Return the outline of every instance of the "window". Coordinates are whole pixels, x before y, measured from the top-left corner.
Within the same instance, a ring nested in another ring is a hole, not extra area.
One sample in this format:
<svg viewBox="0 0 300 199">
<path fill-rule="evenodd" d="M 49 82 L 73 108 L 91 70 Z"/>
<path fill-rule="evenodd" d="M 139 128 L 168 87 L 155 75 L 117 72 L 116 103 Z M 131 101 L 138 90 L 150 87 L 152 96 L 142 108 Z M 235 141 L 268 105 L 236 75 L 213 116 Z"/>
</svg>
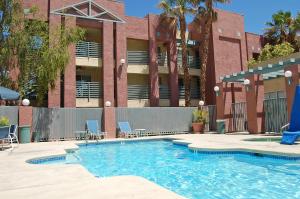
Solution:
<svg viewBox="0 0 300 199">
<path fill-rule="evenodd" d="M 76 75 L 76 81 L 87 82 L 91 82 L 91 76 L 89 75 Z"/>
</svg>

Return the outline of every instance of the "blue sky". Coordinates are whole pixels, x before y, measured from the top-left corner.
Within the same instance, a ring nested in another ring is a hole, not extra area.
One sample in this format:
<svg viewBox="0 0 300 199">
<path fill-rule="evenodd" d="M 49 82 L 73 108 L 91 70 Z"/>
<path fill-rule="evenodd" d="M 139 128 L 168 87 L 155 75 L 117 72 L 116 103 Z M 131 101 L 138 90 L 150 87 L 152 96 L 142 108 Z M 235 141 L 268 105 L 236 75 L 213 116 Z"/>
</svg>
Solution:
<svg viewBox="0 0 300 199">
<path fill-rule="evenodd" d="M 279 10 L 292 11 L 293 15 L 296 15 L 297 12 L 300 12 L 300 0 L 231 0 L 231 4 L 225 5 L 217 5 L 217 7 L 227 10 L 242 14 L 245 16 L 245 30 L 248 32 L 258 33 L 262 33 L 266 22 L 271 20 L 272 14 Z M 160 11 L 157 7 L 159 0 L 124 0 L 126 7 L 126 14 L 133 16 L 144 17 L 148 13 L 155 13 L 159 15 Z"/>
</svg>

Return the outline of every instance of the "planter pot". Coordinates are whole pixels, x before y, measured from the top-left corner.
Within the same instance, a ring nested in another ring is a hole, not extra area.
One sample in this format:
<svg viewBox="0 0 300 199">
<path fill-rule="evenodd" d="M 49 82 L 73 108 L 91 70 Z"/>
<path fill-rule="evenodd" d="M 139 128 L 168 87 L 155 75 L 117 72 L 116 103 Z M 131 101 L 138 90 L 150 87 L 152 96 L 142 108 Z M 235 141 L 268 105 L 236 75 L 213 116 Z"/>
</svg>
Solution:
<svg viewBox="0 0 300 199">
<path fill-rule="evenodd" d="M 204 133 L 205 125 L 202 123 L 192 123 L 193 131 L 193 132 L 197 134 Z"/>
</svg>

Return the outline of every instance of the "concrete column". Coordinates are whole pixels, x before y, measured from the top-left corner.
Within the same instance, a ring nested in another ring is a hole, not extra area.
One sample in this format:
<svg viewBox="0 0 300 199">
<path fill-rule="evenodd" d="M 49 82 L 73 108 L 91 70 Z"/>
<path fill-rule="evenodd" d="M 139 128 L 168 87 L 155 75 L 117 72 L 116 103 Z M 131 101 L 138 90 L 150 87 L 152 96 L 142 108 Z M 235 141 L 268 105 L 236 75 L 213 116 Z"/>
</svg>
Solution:
<svg viewBox="0 0 300 199">
<path fill-rule="evenodd" d="M 104 127 L 104 131 L 107 132 L 108 138 L 116 138 L 116 127 L 115 112 L 115 108 L 113 107 L 104 107 L 103 112 L 104 110 L 103 115 Z"/>
<path fill-rule="evenodd" d="M 111 22 L 103 22 L 103 40 L 102 38 L 103 44 L 103 103 L 105 104 L 106 101 L 110 101 L 112 104 L 113 107 L 115 103 L 114 100 L 114 65 L 115 67 L 114 60 L 114 38 L 113 23 Z"/>
<path fill-rule="evenodd" d="M 158 70 L 157 55 L 157 51 L 156 32 L 156 28 L 154 16 L 150 15 L 149 16 L 149 64 L 149 73 L 150 93 L 150 106 L 155 107 L 155 106 L 159 106 L 159 81 Z"/>
<path fill-rule="evenodd" d="M 30 126 L 32 127 L 33 121 L 33 108 L 30 106 L 19 106 L 19 126 Z M 32 137 L 32 128 L 31 129 L 31 136 L 29 137 Z"/>
<path fill-rule="evenodd" d="M 69 51 L 69 55 L 70 57 L 69 62 L 66 67 L 64 73 L 64 107 L 76 107 L 76 46 L 75 44 L 71 44 L 68 49 Z M 65 20 L 65 26 L 69 28 L 75 28 L 76 26 L 76 18 L 74 17 L 66 17 Z"/>
<path fill-rule="evenodd" d="M 115 106 L 122 107 L 127 107 L 128 97 L 127 88 L 127 60 L 127 45 L 126 32 L 126 28 L 124 24 L 119 24 L 119 22 L 116 26 L 116 68 L 115 72 L 116 78 L 117 90 L 116 95 L 117 93 L 116 99 L 117 97 L 117 105 Z M 121 59 L 124 59 L 126 62 L 125 64 L 121 64 Z"/>
<path fill-rule="evenodd" d="M 179 105 L 179 99 L 178 80 L 178 76 L 177 57 L 177 51 L 176 36 L 175 38 L 171 40 L 168 44 L 167 49 L 168 59 L 169 77 L 170 98 L 170 106 L 173 107 L 178 107 Z"/>
<path fill-rule="evenodd" d="M 225 118 L 224 111 L 225 110 L 224 107 L 225 103 L 224 98 L 224 94 L 223 83 L 221 82 L 219 83 L 217 83 L 216 86 L 217 86 L 221 89 L 220 90 L 218 94 L 218 96 L 216 96 L 216 103 L 217 115 L 217 119 L 223 119 Z"/>
<path fill-rule="evenodd" d="M 293 65 L 284 69 L 286 70 L 284 71 L 290 71 L 292 72 L 292 76 L 289 81 L 289 78 L 285 78 L 286 95 L 287 99 L 287 100 L 288 118 L 290 119 L 291 112 L 293 104 L 295 92 L 296 87 L 299 83 L 299 69 L 300 65 Z"/>
<path fill-rule="evenodd" d="M 264 131 L 264 116 L 263 107 L 264 93 L 264 89 L 262 77 L 258 75 L 251 75 L 246 78 L 250 80 L 250 84 L 246 90 L 246 96 L 247 110 L 248 130 L 251 134 L 257 134 L 263 131 Z"/>
<path fill-rule="evenodd" d="M 58 73 L 57 76 L 57 78 L 55 82 L 55 86 L 53 89 L 49 87 L 48 96 L 48 107 L 51 108 L 60 107 L 61 105 L 61 84 L 60 73 Z M 52 32 L 55 32 L 61 25 L 61 16 L 54 15 L 50 15 L 49 20 L 49 29 L 50 45 L 51 47 L 51 40 L 55 40 L 58 38 L 54 38 L 55 34 Z"/>
</svg>

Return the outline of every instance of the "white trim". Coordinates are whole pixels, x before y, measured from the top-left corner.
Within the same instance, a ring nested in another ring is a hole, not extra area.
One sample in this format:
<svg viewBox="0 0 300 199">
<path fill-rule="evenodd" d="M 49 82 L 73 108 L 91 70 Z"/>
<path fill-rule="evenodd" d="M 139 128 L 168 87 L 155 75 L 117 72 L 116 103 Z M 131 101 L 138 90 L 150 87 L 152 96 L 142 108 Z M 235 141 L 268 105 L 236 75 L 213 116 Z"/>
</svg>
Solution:
<svg viewBox="0 0 300 199">
<path fill-rule="evenodd" d="M 100 5 L 96 3 L 92 0 L 88 0 L 74 4 L 69 5 L 58 9 L 52 10 L 50 13 L 52 14 L 65 16 L 69 16 L 87 19 L 101 21 L 107 21 L 121 23 L 126 23 L 125 21 L 107 9 Z M 82 15 L 76 15 L 72 14 L 64 13 L 64 10 L 72 8 L 74 9 Z M 79 6 L 80 6 L 85 4 L 88 3 L 88 14 L 85 13 L 76 7 Z M 92 13 L 92 6 L 94 6 L 99 9 L 102 10 L 104 11 L 95 15 L 91 15 Z M 105 14 L 107 14 L 111 17 L 116 19 L 115 20 L 96 18 L 99 17 L 100 17 Z"/>
</svg>

